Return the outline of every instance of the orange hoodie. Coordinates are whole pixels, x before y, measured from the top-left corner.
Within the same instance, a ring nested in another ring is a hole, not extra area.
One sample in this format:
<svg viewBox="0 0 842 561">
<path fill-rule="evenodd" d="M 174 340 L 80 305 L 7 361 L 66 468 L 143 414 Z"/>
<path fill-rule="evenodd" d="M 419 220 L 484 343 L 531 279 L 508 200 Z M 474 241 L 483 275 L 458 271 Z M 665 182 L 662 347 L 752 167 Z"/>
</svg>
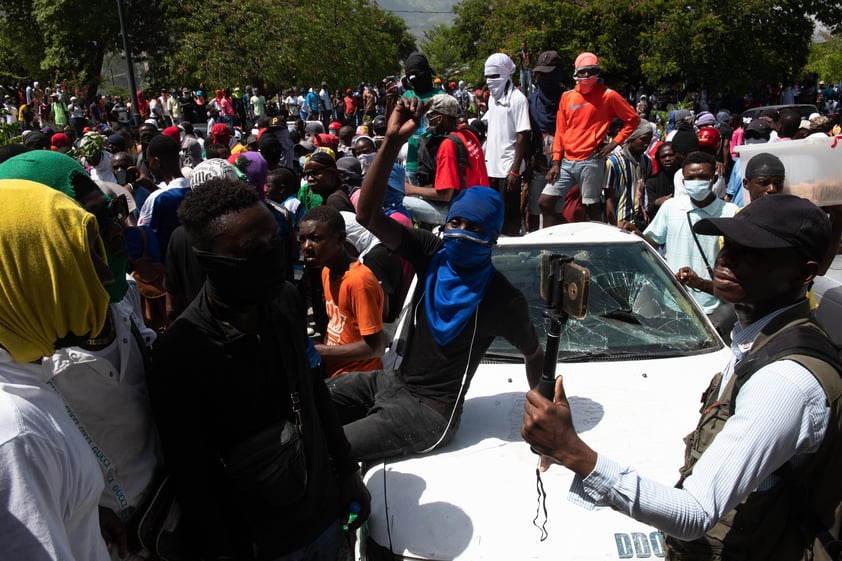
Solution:
<svg viewBox="0 0 842 561">
<path fill-rule="evenodd" d="M 620 146 L 636 128 L 640 122 L 640 117 L 628 102 L 621 95 L 602 84 L 598 84 L 587 94 L 582 94 L 579 90 L 579 86 L 562 94 L 557 115 L 553 152 L 553 161 L 559 161 L 563 158 L 568 160 L 577 161 L 588 159 L 592 154 L 604 141 L 612 120 L 617 117 L 624 121 L 624 126 L 613 140 Z"/>
</svg>

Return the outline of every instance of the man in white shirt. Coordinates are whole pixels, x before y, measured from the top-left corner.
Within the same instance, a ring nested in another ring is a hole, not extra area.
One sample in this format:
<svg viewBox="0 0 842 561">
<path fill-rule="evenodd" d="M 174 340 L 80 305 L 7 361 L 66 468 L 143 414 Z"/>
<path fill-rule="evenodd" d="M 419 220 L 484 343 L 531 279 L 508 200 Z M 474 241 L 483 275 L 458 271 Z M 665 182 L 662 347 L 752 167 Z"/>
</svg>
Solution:
<svg viewBox="0 0 842 561">
<path fill-rule="evenodd" d="M 521 221 L 520 204 L 522 184 L 521 175 L 525 169 L 531 134 L 531 124 L 529 118 L 529 105 L 526 96 L 514 86 L 511 77 L 516 68 L 514 62 L 504 53 L 495 53 L 488 58 L 485 64 L 485 76 L 490 91 L 489 108 L 483 119 L 487 121 L 487 138 L 485 146 L 486 167 L 492 188 L 497 189 L 503 197 L 505 212 L 502 234 L 518 236 L 521 232 Z"/>
<path fill-rule="evenodd" d="M 703 398 L 702 415 L 697 429 L 687 438 L 688 448 L 681 479 L 676 487 L 645 479 L 631 467 L 621 465 L 589 448 L 576 434 L 561 378 L 556 383 L 553 403 L 534 390 L 527 395 L 522 435 L 542 455 L 542 470 L 555 461 L 576 472 L 569 498 L 587 508 L 609 506 L 666 533 L 667 559 L 815 559 L 825 559 L 819 539 L 831 538 L 829 529 L 838 528 L 842 486 L 838 476 L 841 468 L 842 383 L 838 350 L 830 344 L 827 336 L 810 318 L 805 292 L 814 278 L 832 236 L 828 215 L 807 200 L 787 195 L 760 198 L 732 218 L 704 218 L 693 227 L 697 234 L 723 236 L 726 241 L 716 260 L 714 282 L 716 296 L 735 305 L 739 320 L 732 333 L 733 357 L 722 373 L 717 374 Z"/>
</svg>

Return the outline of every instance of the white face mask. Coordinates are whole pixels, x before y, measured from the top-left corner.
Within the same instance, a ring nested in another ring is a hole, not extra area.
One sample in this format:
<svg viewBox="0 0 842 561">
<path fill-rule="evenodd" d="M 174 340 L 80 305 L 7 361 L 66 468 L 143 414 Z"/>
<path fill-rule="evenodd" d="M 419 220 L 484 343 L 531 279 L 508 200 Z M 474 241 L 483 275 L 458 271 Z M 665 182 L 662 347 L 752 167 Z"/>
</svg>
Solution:
<svg viewBox="0 0 842 561">
<path fill-rule="evenodd" d="M 709 196 L 712 183 L 712 181 L 704 180 L 688 180 L 684 179 L 684 185 L 688 194 L 693 200 L 701 202 L 702 201 Z"/>
<path fill-rule="evenodd" d="M 501 99 L 504 95 L 506 86 L 509 80 L 509 77 L 501 77 L 497 78 L 486 78 L 486 79 L 490 94 L 497 100 Z"/>
</svg>

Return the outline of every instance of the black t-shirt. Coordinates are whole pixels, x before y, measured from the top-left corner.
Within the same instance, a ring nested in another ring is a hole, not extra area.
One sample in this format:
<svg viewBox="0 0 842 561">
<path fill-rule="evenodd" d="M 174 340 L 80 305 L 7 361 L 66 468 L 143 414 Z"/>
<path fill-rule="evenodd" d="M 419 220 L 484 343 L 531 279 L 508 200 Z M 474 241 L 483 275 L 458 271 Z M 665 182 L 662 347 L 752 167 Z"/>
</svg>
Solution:
<svg viewBox="0 0 842 561">
<path fill-rule="evenodd" d="M 367 253 L 363 259 L 364 264 L 371 270 L 379 282 L 389 306 L 389 314 L 383 321 L 392 322 L 397 318 L 400 312 L 402 303 L 400 299 L 402 294 L 403 274 L 400 258 L 391 252 L 383 245 L 378 244 Z"/>
<path fill-rule="evenodd" d="M 422 295 L 427 271 L 432 257 L 443 245 L 442 240 L 430 232 L 405 228 L 401 244 L 396 253 L 411 262 L 419 276 L 419 290 L 413 300 L 413 308 L 409 319 L 412 323 L 407 351 L 399 371 L 399 379 L 422 401 L 447 417 L 455 404 L 467 369 L 466 389 L 484 355 L 496 336 L 501 336 L 526 356 L 534 353 L 540 343 L 530 318 L 526 298 L 500 272 L 496 272 L 484 297 L 475 313 L 454 340 L 443 346 L 438 345 L 431 333 L 425 310 L 426 293 Z"/>
</svg>

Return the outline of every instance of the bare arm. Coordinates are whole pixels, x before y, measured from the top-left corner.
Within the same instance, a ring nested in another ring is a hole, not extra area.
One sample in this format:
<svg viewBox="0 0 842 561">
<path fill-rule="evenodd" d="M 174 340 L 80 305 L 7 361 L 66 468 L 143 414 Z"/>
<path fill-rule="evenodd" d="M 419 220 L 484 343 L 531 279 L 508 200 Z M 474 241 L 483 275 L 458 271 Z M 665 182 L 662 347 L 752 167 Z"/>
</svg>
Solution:
<svg viewBox="0 0 842 561">
<path fill-rule="evenodd" d="M 441 202 L 449 202 L 452 200 L 455 191 L 452 189 L 447 189 L 437 190 L 432 187 L 423 187 L 412 185 L 408 183 L 406 185 L 406 195 L 420 197 L 423 199 L 431 200 Z"/>
<path fill-rule="evenodd" d="M 323 344 L 315 344 L 314 346 L 321 356 L 326 359 L 359 360 L 381 357 L 385 351 L 385 338 L 382 330 L 373 334 L 363 336 L 363 340 L 342 345 L 331 346 Z"/>
<path fill-rule="evenodd" d="M 524 357 L 525 359 L 526 374 L 530 388 L 534 388 L 537 386 L 543 371 L 544 359 L 545 357 L 543 348 L 539 345 L 538 345 L 533 353 Z"/>
<path fill-rule="evenodd" d="M 382 244 L 389 249 L 394 250 L 400 245 L 404 226 L 386 216 L 382 208 L 389 177 L 394 163 L 402 146 L 418 128 L 418 122 L 428 108 L 419 98 L 412 98 L 401 98 L 390 115 L 384 140 L 363 181 L 356 215 L 358 222 L 380 239 Z"/>
</svg>

